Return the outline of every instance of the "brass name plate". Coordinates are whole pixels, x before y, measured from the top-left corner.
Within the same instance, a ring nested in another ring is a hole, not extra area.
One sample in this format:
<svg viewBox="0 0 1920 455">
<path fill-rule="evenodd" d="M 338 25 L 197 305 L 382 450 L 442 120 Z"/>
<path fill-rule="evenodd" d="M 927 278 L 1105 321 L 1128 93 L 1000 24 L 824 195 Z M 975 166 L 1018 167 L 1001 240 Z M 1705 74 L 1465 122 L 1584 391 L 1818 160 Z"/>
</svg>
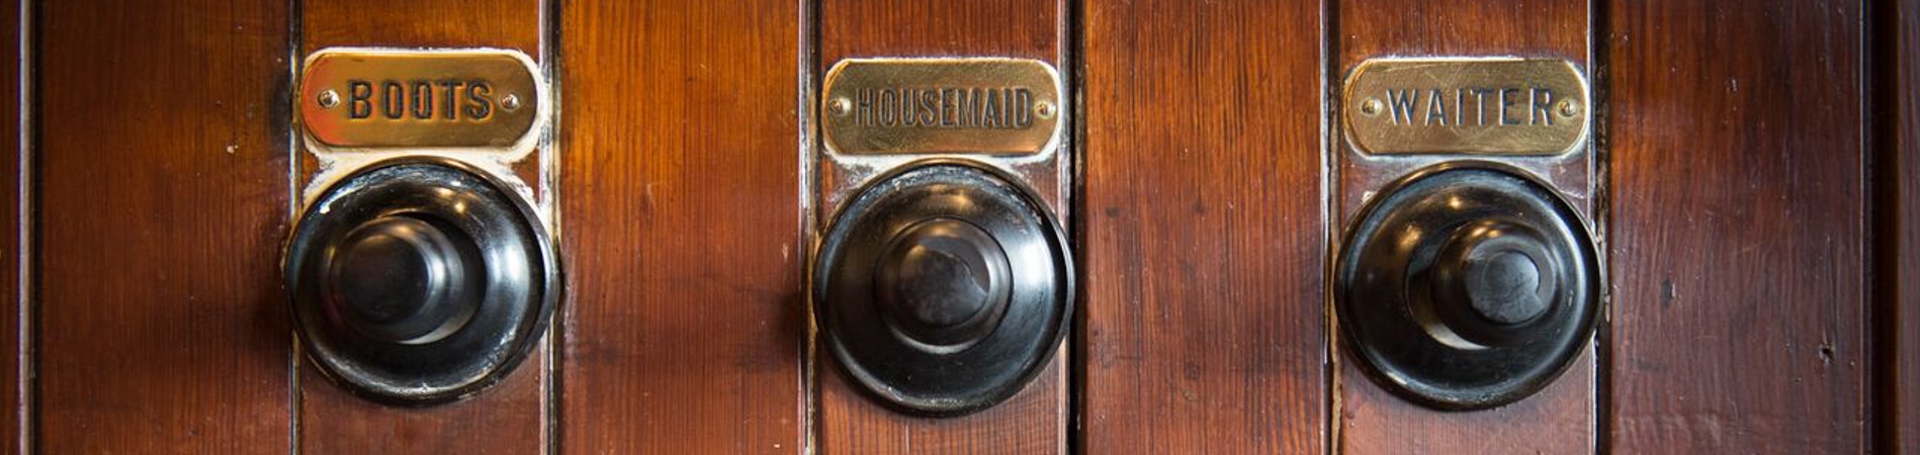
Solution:
<svg viewBox="0 0 1920 455">
<path fill-rule="evenodd" d="M 493 49 L 415 50 L 343 48 L 322 50 L 308 56 L 296 101 L 300 119 L 310 137 L 327 146 L 346 148 L 502 148 L 516 145 L 527 137 L 540 118 L 544 102 L 543 87 L 531 59 L 519 52 Z"/>
<path fill-rule="evenodd" d="M 952 59 L 850 59 L 839 62 L 827 73 L 824 83 L 823 126 L 825 144 L 832 150 L 848 154 L 926 154 L 937 153 L 1030 154 L 1047 150 L 1061 130 L 1060 78 L 1052 66 L 1038 60 L 994 58 L 956 58 Z"/>
<path fill-rule="evenodd" d="M 1555 155 L 1573 151 L 1583 143 L 1588 133 L 1589 87 L 1581 72 L 1565 60 L 1502 58 L 1476 58 L 1472 59 L 1376 59 L 1366 61 L 1353 70 L 1344 87 L 1343 117 L 1349 140 L 1362 151 L 1378 154 L 1414 154 L 1447 153 L 1495 155 Z"/>
</svg>

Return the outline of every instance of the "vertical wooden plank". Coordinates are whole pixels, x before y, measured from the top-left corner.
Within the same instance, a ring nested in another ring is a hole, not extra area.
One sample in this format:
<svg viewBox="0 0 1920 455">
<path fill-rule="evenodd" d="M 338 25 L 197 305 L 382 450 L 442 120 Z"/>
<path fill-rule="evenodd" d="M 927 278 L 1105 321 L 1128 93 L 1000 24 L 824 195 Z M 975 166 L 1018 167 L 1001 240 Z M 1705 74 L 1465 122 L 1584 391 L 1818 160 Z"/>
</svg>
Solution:
<svg viewBox="0 0 1920 455">
<path fill-rule="evenodd" d="M 1611 277 L 1613 297 L 1609 448 L 1618 453 L 1860 453 L 1866 448 L 1866 320 L 1862 100 L 1862 2 L 1766 0 L 1732 3 L 1613 1 L 1608 6 L 1611 28 L 1604 42 L 1610 54 L 1612 186 Z"/>
<path fill-rule="evenodd" d="M 328 381 L 315 366 L 303 359 L 298 367 L 298 449 L 303 453 L 327 454 L 410 453 L 517 454 L 542 453 L 549 445 L 547 405 L 550 382 L 547 349 L 553 341 L 549 336 L 504 380 L 480 394 L 460 402 L 424 408 L 393 407 L 356 398 Z M 419 47 L 488 47 L 518 50 L 541 62 L 542 0 L 308 0 L 301 3 L 301 55 L 336 46 Z M 515 167 L 528 185 L 546 194 L 537 178 L 537 158 L 529 156 Z"/>
<path fill-rule="evenodd" d="M 1524 400 L 1498 408 L 1469 412 L 1437 411 L 1397 398 L 1363 374 L 1359 358 L 1342 353 L 1338 370 L 1340 414 L 1337 446 L 1340 452 L 1356 454 L 1443 453 L 1591 453 L 1596 447 L 1595 352 L 1589 346 L 1553 384 Z M 1337 5 L 1336 75 L 1344 79 L 1352 68 L 1370 58 L 1402 56 L 1514 56 L 1564 59 L 1589 72 L 1589 6 L 1586 0 L 1538 0 L 1463 2 L 1420 0 L 1340 0 Z M 1410 171 L 1445 161 L 1473 158 L 1459 155 L 1405 156 L 1366 155 L 1343 143 L 1337 149 L 1336 235 L 1344 231 L 1372 192 Z M 1580 212 L 1592 219 L 1592 148 L 1583 148 L 1565 156 L 1497 158 L 1546 178 Z"/>
<path fill-rule="evenodd" d="M 976 414 L 946 418 L 920 418 L 893 412 L 872 401 L 848 381 L 836 360 L 822 348 L 817 348 L 815 379 L 819 432 L 818 449 L 825 454 L 908 453 L 1004 453 L 1037 454 L 1066 452 L 1070 353 L 1064 343 L 1045 370 L 1013 398 Z M 952 2 L 903 2 L 887 0 L 820 0 L 818 7 L 818 75 L 843 58 L 981 56 L 1028 58 L 1047 62 L 1066 74 L 1066 1 L 995 0 Z M 1055 159 L 1015 166 L 1063 222 L 1069 219 L 1063 173 L 1071 152 L 1054 153 Z M 816 221 L 823 228 L 841 203 L 867 175 L 850 175 L 830 158 L 822 158 L 818 167 Z"/>
<path fill-rule="evenodd" d="M 1914 387 L 1920 379 L 1920 89 L 1920 34 L 1920 2 L 1909 0 L 1872 1 L 1873 52 L 1872 115 L 1868 122 L 1874 127 L 1873 190 L 1874 283 L 1875 373 L 1871 403 L 1875 403 L 1874 453 L 1920 453 L 1920 390 Z"/>
<path fill-rule="evenodd" d="M 1328 399 L 1324 268 L 1326 251 L 1321 118 L 1323 70 L 1322 14 L 1320 2 L 1269 2 L 1089 1 L 1085 17 L 1085 125 L 1083 259 L 1085 377 L 1081 398 L 1082 446 L 1087 453 L 1318 453 L 1326 451 Z"/>
<path fill-rule="evenodd" d="M 23 399 L 31 391 L 21 379 L 21 364 L 28 354 L 22 347 L 22 316 L 25 310 L 21 296 L 22 259 L 22 181 L 25 176 L 21 165 L 25 142 L 21 116 L 30 106 L 22 102 L 22 79 L 31 64 L 23 59 L 22 50 L 24 22 L 21 12 L 25 1 L 0 4 L 0 49 L 0 62 L 11 62 L 15 67 L 0 70 L 0 104 L 8 107 L 0 111 L 0 140 L 8 143 L 0 148 L 0 191 L 0 248 L 0 303 L 0 344 L 0 383 L 9 387 L 0 393 L 0 442 L 0 453 L 15 454 L 27 452 Z"/>
<path fill-rule="evenodd" d="M 806 316 L 799 277 L 805 248 L 800 242 L 798 138 L 800 2 L 785 0 L 730 2 L 605 0 L 568 3 L 561 20 L 564 33 L 562 204 L 572 288 L 567 316 L 563 368 L 563 450 L 570 453 L 802 453 L 807 429 L 802 370 Z"/>
<path fill-rule="evenodd" d="M 273 453 L 289 448 L 289 357 L 292 334 L 278 267 L 280 245 L 287 228 L 288 11 L 286 2 L 179 1 L 157 2 L 40 2 L 38 158 L 38 300 L 37 450 L 48 453 Z"/>
</svg>

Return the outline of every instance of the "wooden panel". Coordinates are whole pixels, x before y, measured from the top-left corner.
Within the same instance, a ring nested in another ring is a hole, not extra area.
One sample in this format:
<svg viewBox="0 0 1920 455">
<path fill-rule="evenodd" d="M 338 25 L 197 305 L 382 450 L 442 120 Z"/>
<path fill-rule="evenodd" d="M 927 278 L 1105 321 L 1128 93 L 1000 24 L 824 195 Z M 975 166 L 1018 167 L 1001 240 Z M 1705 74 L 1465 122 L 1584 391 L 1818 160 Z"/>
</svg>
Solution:
<svg viewBox="0 0 1920 455">
<path fill-rule="evenodd" d="M 1864 192 L 1861 99 L 1862 2 L 1766 0 L 1739 3 L 1609 2 L 1608 35 L 1612 177 L 1611 267 L 1614 301 L 1611 356 L 1609 362 L 1610 450 L 1621 453 L 1860 453 L 1865 447 L 1867 352 L 1864 279 Z"/>
<path fill-rule="evenodd" d="M 10 107 L 0 111 L 0 150 L 0 194 L 0 303 L 0 354 L 0 383 L 9 386 L 0 392 L 0 439 L 0 454 L 28 453 L 30 448 L 22 399 L 33 393 L 27 382 L 21 381 L 22 359 L 28 358 L 28 352 L 21 349 L 23 304 L 21 296 L 22 220 L 22 142 L 21 114 L 27 105 L 21 103 L 22 74 L 33 64 L 22 59 L 21 46 L 22 29 L 26 26 L 21 15 L 22 2 L 0 3 L 0 34 L 0 61 L 13 63 L 15 67 L 0 69 L 0 104 Z"/>
<path fill-rule="evenodd" d="M 563 13 L 564 45 L 562 190 L 572 297 L 567 311 L 563 369 L 563 450 L 570 453 L 802 453 L 807 425 L 802 364 L 806 316 L 799 278 L 805 246 L 801 245 L 797 142 L 799 3 L 792 1 L 707 2 L 606 0 L 569 2 Z"/>
<path fill-rule="evenodd" d="M 286 451 L 289 445 L 289 366 L 292 334 L 277 261 L 287 222 L 288 17 L 287 3 L 206 1 L 150 2 L 41 2 L 39 35 L 38 200 L 38 262 L 37 451 L 48 453 L 269 453 Z"/>
<path fill-rule="evenodd" d="M 1437 453 L 1591 453 L 1596 445 L 1595 356 L 1591 344 L 1553 384 L 1525 400 L 1499 408 L 1470 412 L 1440 412 L 1397 398 L 1364 375 L 1357 357 L 1342 352 L 1338 372 L 1340 414 L 1337 447 L 1341 453 L 1364 454 Z M 1344 79 L 1350 69 L 1369 58 L 1397 56 L 1470 56 L 1503 55 L 1564 59 L 1588 71 L 1588 3 L 1584 0 L 1543 0 L 1459 2 L 1424 0 L 1343 0 L 1338 3 L 1336 75 Z M 1415 169 L 1466 156 L 1368 156 L 1343 145 L 1338 150 L 1337 201 L 1335 235 L 1342 233 L 1371 192 Z M 1507 157 L 1500 160 L 1546 177 L 1583 214 L 1591 215 L 1591 150 L 1581 150 L 1559 157 Z"/>
<path fill-rule="evenodd" d="M 825 454 L 908 453 L 1008 453 L 1031 454 L 1066 452 L 1070 354 L 1064 343 L 1047 368 L 1019 394 L 991 409 L 965 416 L 935 419 L 911 417 L 883 408 L 856 389 L 824 347 L 816 348 L 815 380 L 819 431 L 818 449 Z M 888 0 L 820 0 L 818 7 L 818 72 L 823 73 L 842 58 L 869 57 L 985 56 L 1038 59 L 1068 73 L 1063 42 L 1066 2 L 1003 0 L 947 2 L 903 2 Z M 1071 152 L 1054 154 L 1055 159 L 1013 166 L 1064 221 L 1067 215 L 1062 171 Z M 830 158 L 822 157 L 819 166 L 817 221 L 823 228 L 840 203 L 865 176 L 853 175 Z"/>
<path fill-rule="evenodd" d="M 1326 451 L 1328 398 L 1324 266 L 1326 252 L 1320 119 L 1323 58 L 1321 7 L 1315 2 L 1266 2 L 1090 1 L 1085 16 L 1085 125 L 1083 257 L 1085 375 L 1081 398 L 1082 446 L 1087 453 L 1318 453 Z"/>
<path fill-rule="evenodd" d="M 1874 453 L 1920 453 L 1920 392 L 1915 385 L 1920 379 L 1920 56 L 1920 2 L 1909 0 L 1871 1 L 1873 36 L 1873 116 L 1868 120 L 1874 128 L 1873 193 L 1874 281 L 1875 327 L 1874 356 L 1875 372 L 1873 393 L 1875 406 Z"/>
<path fill-rule="evenodd" d="M 299 450 L 303 453 L 329 454 L 402 453 L 540 453 L 550 445 L 547 422 L 549 371 L 547 351 L 553 341 L 549 335 L 536 350 L 499 384 L 469 399 L 446 405 L 422 408 L 391 407 L 354 397 L 325 379 L 316 366 L 302 359 L 298 369 Z M 439 0 L 417 1 L 363 0 L 309 0 L 302 3 L 302 55 L 331 46 L 430 47 L 492 47 L 518 50 L 541 61 L 541 0 Z M 529 156 L 518 167 L 521 178 L 537 189 L 538 160 Z"/>
</svg>

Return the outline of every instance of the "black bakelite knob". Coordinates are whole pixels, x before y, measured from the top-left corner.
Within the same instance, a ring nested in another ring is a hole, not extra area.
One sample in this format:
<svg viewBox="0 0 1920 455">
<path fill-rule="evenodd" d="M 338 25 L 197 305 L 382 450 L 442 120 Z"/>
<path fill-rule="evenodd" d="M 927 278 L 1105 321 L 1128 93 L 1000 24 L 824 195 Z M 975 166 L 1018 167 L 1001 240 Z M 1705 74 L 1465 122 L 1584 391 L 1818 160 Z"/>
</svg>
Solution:
<svg viewBox="0 0 1920 455">
<path fill-rule="evenodd" d="M 813 303 L 825 346 L 852 381 L 885 404 L 906 412 L 938 416 L 962 414 L 987 408 L 1014 395 L 1046 366 L 1069 328 L 1074 280 L 1065 236 L 1043 203 L 1011 178 L 975 162 L 931 161 L 912 164 L 878 177 L 847 202 L 829 228 L 814 260 Z"/>
<path fill-rule="evenodd" d="M 1481 409 L 1520 400 L 1550 383 L 1586 345 L 1596 320 L 1601 267 L 1584 221 L 1551 187 L 1512 167 L 1490 163 L 1466 161 L 1438 165 L 1414 172 L 1381 190 L 1357 216 L 1343 243 L 1335 278 L 1336 309 L 1349 346 L 1376 382 L 1413 401 L 1443 409 Z"/>
<path fill-rule="evenodd" d="M 451 235 L 419 217 L 402 215 L 378 218 L 351 231 L 339 246 L 324 288 L 328 295 L 325 301 L 342 315 L 349 326 L 372 338 L 394 343 L 422 344 L 440 340 L 465 325 L 480 304 L 476 299 L 482 290 L 473 288 L 479 278 L 468 266 L 481 260 L 471 242 L 456 233 Z"/>
<path fill-rule="evenodd" d="M 1557 297 L 1562 277 L 1558 272 L 1556 256 L 1539 233 L 1523 224 L 1493 219 L 1465 223 L 1455 229 L 1443 242 L 1431 268 L 1432 300 L 1436 313 L 1450 330 L 1476 346 L 1510 346 L 1525 342 L 1531 332 L 1529 323 L 1546 313 Z"/>
<path fill-rule="evenodd" d="M 500 380 L 533 349 L 559 299 L 559 264 L 544 228 L 530 204 L 504 184 L 467 165 L 450 159 L 414 157 L 375 163 L 338 180 L 306 208 L 288 243 L 285 269 L 296 325 L 307 354 L 325 375 L 355 394 L 378 401 L 407 405 L 442 403 L 471 395 Z"/>
<path fill-rule="evenodd" d="M 884 318 L 906 342 L 923 344 L 922 349 L 937 352 L 955 352 L 971 346 L 991 333 L 1005 312 L 1011 285 L 1006 255 L 989 233 L 966 221 L 943 217 L 921 221 L 897 233 L 881 253 L 876 284 L 876 300 Z"/>
</svg>

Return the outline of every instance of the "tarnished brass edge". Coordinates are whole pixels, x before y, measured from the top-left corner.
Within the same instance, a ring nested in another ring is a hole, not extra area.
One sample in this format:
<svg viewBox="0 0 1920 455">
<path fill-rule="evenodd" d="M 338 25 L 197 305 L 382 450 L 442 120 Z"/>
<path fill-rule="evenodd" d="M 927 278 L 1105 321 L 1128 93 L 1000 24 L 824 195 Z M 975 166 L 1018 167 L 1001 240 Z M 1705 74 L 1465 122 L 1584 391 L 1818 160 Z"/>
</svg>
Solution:
<svg viewBox="0 0 1920 455">
<path fill-rule="evenodd" d="M 1550 157 L 1567 156 L 1591 146 L 1594 120 L 1594 110 L 1592 80 L 1587 70 L 1570 60 L 1552 57 L 1528 57 L 1512 55 L 1490 55 L 1486 56 L 1388 56 L 1368 58 L 1350 68 L 1340 79 L 1340 103 L 1336 112 L 1342 146 L 1366 156 L 1378 157 L 1467 156 L 1500 157 Z M 1361 145 L 1355 135 L 1350 109 L 1357 109 L 1352 104 L 1355 77 L 1371 66 L 1427 62 L 1440 63 L 1508 63 L 1530 61 L 1553 61 L 1567 66 L 1579 82 L 1582 116 L 1579 132 L 1566 148 L 1553 152 L 1531 153 L 1467 152 L 1375 152 Z"/>
<path fill-rule="evenodd" d="M 378 154 L 392 153 L 441 154 L 456 156 L 486 155 L 504 163 L 518 162 L 540 147 L 549 135 L 554 101 L 546 74 L 530 56 L 519 50 L 487 47 L 448 48 L 358 47 L 327 47 L 308 54 L 303 60 L 301 74 L 291 85 L 295 90 L 292 113 L 306 150 L 325 160 L 341 154 L 353 153 Z M 429 54 L 448 56 L 508 56 L 519 62 L 533 82 L 536 101 L 533 122 L 513 145 L 505 147 L 342 147 L 328 145 L 312 136 L 299 107 L 311 94 L 301 93 L 306 81 L 306 72 L 318 58 L 333 53 L 351 53 L 402 56 Z"/>
</svg>

